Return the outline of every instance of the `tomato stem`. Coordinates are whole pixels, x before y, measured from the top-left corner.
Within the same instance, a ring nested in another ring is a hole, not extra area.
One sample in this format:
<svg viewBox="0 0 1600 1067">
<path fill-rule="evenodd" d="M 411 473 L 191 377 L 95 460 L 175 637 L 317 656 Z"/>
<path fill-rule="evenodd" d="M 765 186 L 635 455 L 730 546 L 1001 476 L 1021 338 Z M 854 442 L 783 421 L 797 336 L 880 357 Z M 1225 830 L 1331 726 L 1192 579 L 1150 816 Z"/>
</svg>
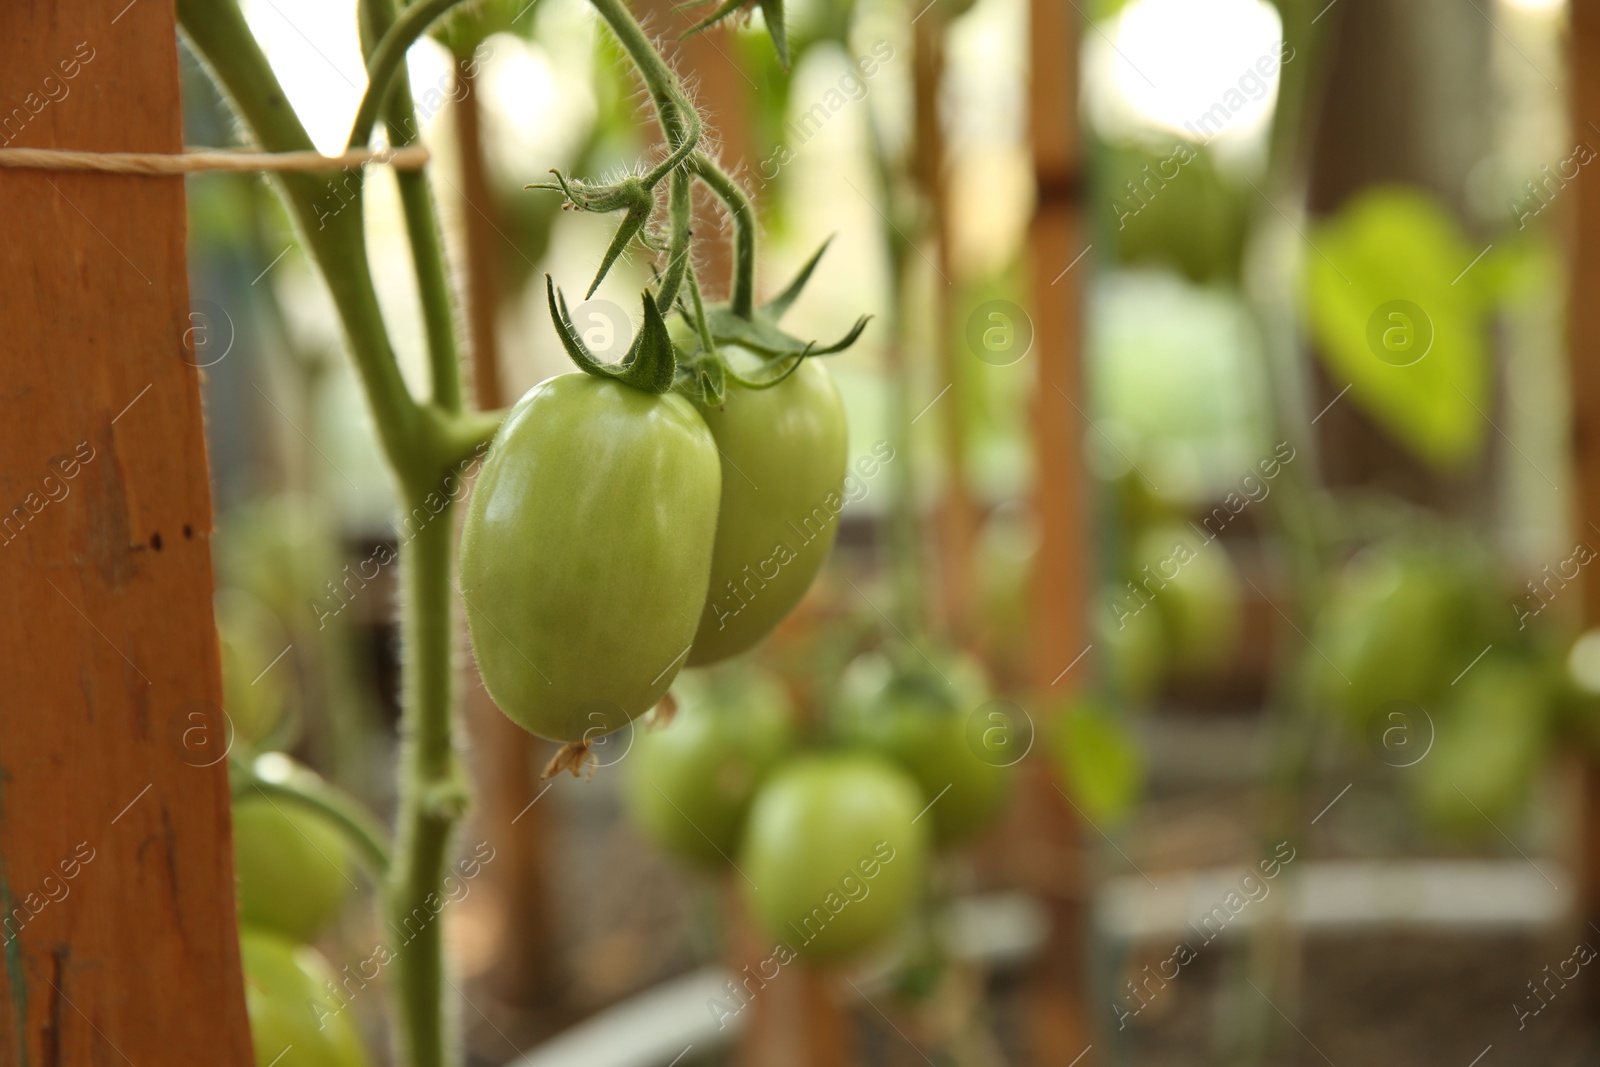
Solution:
<svg viewBox="0 0 1600 1067">
<path fill-rule="evenodd" d="M 407 50 L 440 17 L 451 8 L 466 0 L 421 0 L 407 7 L 396 19 L 391 5 L 388 18 L 380 26 L 370 21 L 368 27 L 377 38 L 366 54 L 369 83 L 360 103 L 348 140 L 348 146 L 353 148 L 365 145 L 369 140 L 384 102 L 384 96 L 394 75 L 403 65 Z M 405 86 L 405 93 L 409 101 L 409 87 Z"/>
<path fill-rule="evenodd" d="M 734 267 L 730 303 L 734 313 L 748 320 L 753 316 L 756 222 L 751 202 L 736 182 L 720 168 L 717 163 L 703 152 L 696 152 L 690 161 L 695 173 L 725 204 L 733 223 L 734 235 Z"/>
<path fill-rule="evenodd" d="M 451 580 L 454 541 L 453 500 L 445 496 L 442 507 L 414 536 L 402 561 L 403 607 L 402 725 L 398 823 L 394 857 L 386 893 L 390 922 L 407 940 L 395 959 L 394 994 L 397 1000 L 394 1023 L 399 1033 L 402 1062 L 410 1067 L 443 1067 L 458 1060 L 447 1048 L 443 991 L 445 968 L 439 907 L 452 827 L 467 807 L 467 794 L 456 763 L 453 741 L 452 617 Z M 428 509 L 429 499 L 410 497 L 411 509 Z"/>
</svg>

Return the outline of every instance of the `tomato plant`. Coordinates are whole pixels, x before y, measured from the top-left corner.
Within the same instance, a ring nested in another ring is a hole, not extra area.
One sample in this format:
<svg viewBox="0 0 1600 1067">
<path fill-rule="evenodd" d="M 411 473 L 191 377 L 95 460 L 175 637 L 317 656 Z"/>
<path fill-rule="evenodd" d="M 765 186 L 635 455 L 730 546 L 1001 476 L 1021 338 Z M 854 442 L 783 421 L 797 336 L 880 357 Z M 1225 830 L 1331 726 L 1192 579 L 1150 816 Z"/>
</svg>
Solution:
<svg viewBox="0 0 1600 1067">
<path fill-rule="evenodd" d="M 578 743 L 614 730 L 653 707 L 669 687 L 690 648 L 704 603 L 718 514 L 719 460 L 710 432 L 689 401 L 673 394 L 658 395 L 586 374 L 568 374 L 547 380 L 520 401 L 496 437 L 469 504 L 461 543 L 461 587 L 475 652 L 486 687 L 504 712 L 538 736 Z"/>
<path fill-rule="evenodd" d="M 554 766 L 581 766 L 589 738 L 616 729 L 657 702 L 690 652 L 706 603 L 722 492 L 712 432 L 693 406 L 742 408 L 806 397 L 812 370 L 772 398 L 752 396 L 801 372 L 806 360 L 849 346 L 866 326 L 863 318 L 839 341 L 825 347 L 786 335 L 776 325 L 816 266 L 816 257 L 769 303 L 754 304 L 755 212 L 745 193 L 708 154 L 700 114 L 623 0 L 590 1 L 633 65 L 653 105 L 666 149 L 659 159 L 610 183 L 557 176 L 552 188 L 575 210 L 623 213 L 593 285 L 636 243 L 649 256 L 664 252 L 654 283 L 640 296 L 644 319 L 633 347 L 617 365 L 598 361 L 583 347 L 560 291 L 547 279 L 547 295 L 558 338 L 583 373 L 537 386 L 512 413 L 469 411 L 464 403 L 453 297 L 428 175 L 420 168 L 395 173 L 426 341 L 428 394 L 416 396 L 400 369 L 367 256 L 363 168 L 339 163 L 276 172 L 277 189 L 330 291 L 395 485 L 398 523 L 408 534 L 401 557 L 401 748 L 394 856 L 372 837 L 371 820 L 290 774 L 268 784 L 285 795 L 308 789 L 386 882 L 383 905 L 397 922 L 441 895 L 453 829 L 466 810 L 468 793 L 456 755 L 453 590 L 466 599 L 470 634 L 487 687 L 509 716 L 534 732 L 570 742 Z M 256 143 L 267 153 L 309 153 L 314 145 L 235 0 L 177 0 L 181 28 Z M 408 49 L 460 0 L 359 0 L 366 86 L 347 140 L 354 151 L 368 147 L 380 122 L 395 149 L 414 145 L 419 127 L 406 73 Z M 429 924 L 393 963 L 395 1047 L 406 1067 L 439 1067 L 449 1061 L 441 924 Z M 726 304 L 706 305 L 692 265 L 690 194 L 695 181 L 708 187 L 733 222 L 734 284 Z M 494 447 L 470 502 L 456 585 L 453 512 L 462 469 L 493 438 Z M 782 0 L 755 0 L 781 58 L 788 60 Z M 729 366 L 720 351 L 737 345 L 759 358 L 754 374 Z M 751 5 L 729 0 L 701 23 L 702 29 Z M 675 340 L 667 316 L 688 324 Z"/>
<path fill-rule="evenodd" d="M 868 754 L 830 753 L 802 757 L 781 768 L 757 793 L 745 831 L 738 865 L 748 881 L 741 882 L 753 913 L 768 936 L 815 960 L 836 959 L 880 943 L 897 929 L 916 902 L 924 876 L 928 847 L 926 827 L 916 821 L 923 802 L 916 782 L 892 765 Z"/>
<path fill-rule="evenodd" d="M 678 685 L 678 708 L 669 727 L 644 731 L 636 740 L 627 768 L 627 803 L 630 816 L 643 833 L 667 852 L 704 868 L 724 868 L 737 851 L 747 811 L 758 786 L 793 744 L 793 727 L 787 694 L 775 679 L 762 674 L 738 672 L 702 685 Z"/>
</svg>

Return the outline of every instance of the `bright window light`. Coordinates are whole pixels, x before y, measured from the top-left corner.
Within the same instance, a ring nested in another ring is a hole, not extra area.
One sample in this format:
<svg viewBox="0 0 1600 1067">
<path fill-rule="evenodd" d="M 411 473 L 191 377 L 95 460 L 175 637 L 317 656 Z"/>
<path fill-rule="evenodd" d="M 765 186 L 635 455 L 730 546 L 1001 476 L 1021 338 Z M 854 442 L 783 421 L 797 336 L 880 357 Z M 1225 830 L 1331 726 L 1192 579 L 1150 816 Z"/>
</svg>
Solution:
<svg viewBox="0 0 1600 1067">
<path fill-rule="evenodd" d="M 367 79 L 361 56 L 355 0 L 250 0 L 244 6 L 246 18 L 278 78 L 291 105 L 300 116 L 315 147 L 326 155 L 342 152 Z"/>
<path fill-rule="evenodd" d="M 1274 8 L 1261 0 L 1135 0 L 1103 29 L 1113 53 L 1105 56 L 1114 95 L 1143 124 L 1174 132 L 1194 141 L 1259 131 L 1269 119 L 1275 101 L 1280 64 L 1293 58 L 1283 49 L 1280 20 Z"/>
</svg>

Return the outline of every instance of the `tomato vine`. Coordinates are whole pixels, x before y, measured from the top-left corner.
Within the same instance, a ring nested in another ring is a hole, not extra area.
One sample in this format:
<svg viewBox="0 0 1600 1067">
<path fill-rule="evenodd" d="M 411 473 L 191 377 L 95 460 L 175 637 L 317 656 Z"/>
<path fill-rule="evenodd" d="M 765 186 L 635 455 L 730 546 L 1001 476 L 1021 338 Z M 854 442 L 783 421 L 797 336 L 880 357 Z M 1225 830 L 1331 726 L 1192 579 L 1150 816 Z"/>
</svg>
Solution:
<svg viewBox="0 0 1600 1067">
<path fill-rule="evenodd" d="M 781 382 L 807 357 L 840 350 L 861 335 L 864 318 L 838 343 L 822 347 L 784 335 L 775 324 L 815 268 L 815 257 L 777 298 L 758 309 L 753 298 L 756 225 L 753 206 L 740 188 L 700 146 L 704 125 L 698 111 L 623 0 L 590 0 L 633 63 L 653 102 L 668 151 L 652 168 L 607 185 L 563 177 L 534 187 L 559 191 L 573 210 L 625 213 L 589 290 L 590 294 L 634 241 L 663 251 L 651 228 L 660 184 L 668 185 L 664 270 L 642 295 L 644 325 L 626 360 L 614 366 L 589 355 L 552 280 L 546 288 L 559 338 L 581 370 L 659 395 L 673 389 L 720 404 L 725 380 L 760 389 Z M 397 181 L 426 334 L 430 396 L 420 400 L 406 387 L 378 300 L 365 244 L 362 170 L 332 167 L 329 171 L 279 173 L 276 186 L 332 295 L 395 485 L 402 514 L 436 497 L 446 475 L 495 436 L 506 413 L 464 410 L 454 312 L 438 219 L 424 170 L 398 172 Z M 385 883 L 384 904 L 393 916 L 409 915 L 441 886 L 452 831 L 468 802 L 453 743 L 453 496 L 440 516 L 406 545 L 402 559 L 402 741 L 398 823 L 392 855 L 365 813 L 317 779 L 236 767 L 236 786 L 287 798 L 320 812 Z M 179 21 L 188 39 L 260 147 L 270 153 L 314 148 L 235 0 L 177 0 Z M 404 73 L 407 48 L 461 0 L 423 0 L 398 8 L 395 0 L 360 0 L 362 41 L 369 82 L 351 127 L 349 146 L 365 146 L 381 120 L 394 148 L 415 142 L 418 123 Z M 438 1067 L 451 1062 L 443 1004 L 444 960 L 439 926 L 433 923 L 395 961 L 397 1047 L 407 1067 Z M 732 222 L 735 266 L 731 297 L 725 305 L 706 305 L 691 263 L 691 181 L 702 181 L 721 200 Z M 749 377 L 730 370 L 716 348 L 737 343 L 775 366 L 769 373 Z M 781 0 L 757 0 L 783 63 L 788 61 Z M 689 32 L 697 32 L 745 7 L 752 0 L 728 0 Z M 338 211 L 322 210 L 325 191 L 340 188 Z M 688 326 L 674 337 L 666 321 L 675 311 Z"/>
</svg>

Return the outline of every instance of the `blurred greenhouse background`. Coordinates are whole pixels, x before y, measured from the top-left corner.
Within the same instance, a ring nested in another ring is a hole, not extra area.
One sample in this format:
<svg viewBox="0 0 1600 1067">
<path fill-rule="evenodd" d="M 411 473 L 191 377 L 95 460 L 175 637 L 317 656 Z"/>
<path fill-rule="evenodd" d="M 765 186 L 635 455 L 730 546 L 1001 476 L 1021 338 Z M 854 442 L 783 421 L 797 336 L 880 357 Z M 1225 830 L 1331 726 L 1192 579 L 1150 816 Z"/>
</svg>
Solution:
<svg viewBox="0 0 1600 1067">
<path fill-rule="evenodd" d="M 643 830 L 628 785 L 651 740 L 642 726 L 607 739 L 592 777 L 538 778 L 555 747 L 507 726 L 460 654 L 478 806 L 462 839 L 496 853 L 445 920 L 472 1063 L 1061 1064 L 1289 1063 L 1580 1064 L 1595 1057 L 1594 977 L 1562 966 L 1599 934 L 1584 924 L 1586 785 L 1579 755 L 1595 741 L 1600 649 L 1585 641 L 1578 572 L 1595 554 L 1575 468 L 1566 322 L 1575 194 L 1600 128 L 1568 107 L 1570 18 L 1563 0 L 1067 0 L 1078 99 L 1040 100 L 1030 75 L 1037 16 L 1023 0 L 796 0 L 786 7 L 792 70 L 779 66 L 758 15 L 672 46 L 727 164 L 755 198 L 766 240 L 760 278 L 788 278 L 826 238 L 828 257 L 788 320 L 796 336 L 831 339 L 863 310 L 875 315 L 858 344 L 828 362 L 846 403 L 853 470 L 833 559 L 795 615 L 736 669 L 685 672 L 676 700 L 792 704 L 802 728 L 843 730 L 881 672 L 976 670 L 972 709 L 1000 700 L 1033 747 L 993 828 L 936 859 L 910 931 L 811 990 L 756 995 L 748 1014 L 712 1006 L 760 949 L 733 875 L 686 866 Z M 206 174 L 189 178 L 191 274 L 218 522 L 216 562 L 229 714 L 381 811 L 391 811 L 396 720 L 395 537 L 386 473 L 328 294 L 264 179 Z M 529 186 L 549 174 L 618 174 L 650 147 L 642 93 L 583 0 L 483 0 L 414 45 L 407 60 L 481 405 L 500 407 L 569 365 L 550 323 L 544 280 L 587 277 L 614 226 Z M 247 0 L 246 16 L 321 152 L 341 151 L 365 78 L 353 0 Z M 1072 516 L 1084 533 L 1082 656 L 1041 677 L 1034 651 L 1041 541 L 1038 409 L 1077 418 L 1088 480 Z M 368 246 L 408 380 L 424 386 L 425 334 L 393 175 L 376 171 L 365 185 Z M 1081 134 L 1076 258 L 1039 265 L 1029 239 L 1042 195 L 1029 122 Z M 624 350 L 652 264 L 635 255 L 573 312 L 595 352 Z M 238 144 L 236 127 L 195 60 L 185 57 L 186 142 Z M 337 970 L 382 934 L 368 909 L 350 907 L 317 943 Z M 1082 335 L 1081 381 L 1047 381 L 1036 370 L 1053 323 Z M 665 40 L 689 23 L 667 0 L 637 12 Z M 349 997 L 376 1049 L 384 1047 L 378 997 Z M 700 266 L 720 292 L 728 262 Z M 831 1025 L 847 1040 L 806 1043 Z M 696 225 L 723 225 L 707 201 Z"/>
</svg>

